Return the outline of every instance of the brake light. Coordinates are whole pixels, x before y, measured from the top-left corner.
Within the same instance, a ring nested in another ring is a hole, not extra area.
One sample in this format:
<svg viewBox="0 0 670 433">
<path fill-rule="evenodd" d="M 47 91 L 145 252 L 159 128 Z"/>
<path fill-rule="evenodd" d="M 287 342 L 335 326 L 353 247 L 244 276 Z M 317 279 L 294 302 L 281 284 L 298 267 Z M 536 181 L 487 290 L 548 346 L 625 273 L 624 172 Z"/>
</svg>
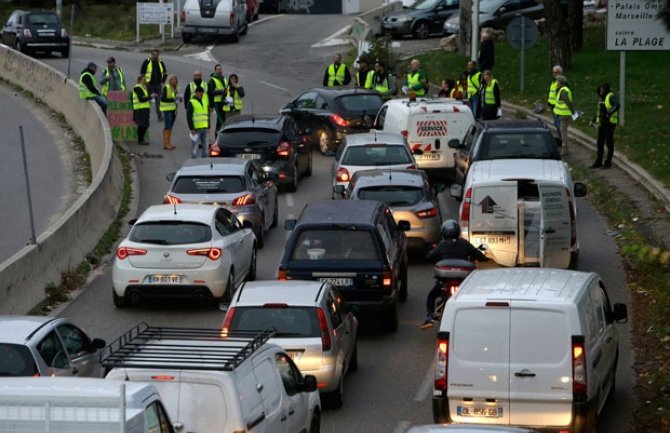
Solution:
<svg viewBox="0 0 670 433">
<path fill-rule="evenodd" d="M 170 375 L 154 375 L 150 377 L 152 380 L 161 381 L 171 381 L 175 379 L 175 377 Z"/>
<path fill-rule="evenodd" d="M 289 143 L 285 141 L 282 141 L 278 146 L 276 152 L 278 156 L 283 157 L 289 157 L 289 156 L 291 152 L 291 147 Z"/>
<path fill-rule="evenodd" d="M 182 200 L 177 197 L 173 196 L 168 194 L 169 195 L 165 195 L 163 200 L 163 204 L 177 204 L 182 203 Z"/>
<path fill-rule="evenodd" d="M 288 308 L 288 304 L 284 303 L 265 303 L 264 305 L 263 303 L 263 308 L 274 308 L 272 309 L 281 308 Z"/>
<path fill-rule="evenodd" d="M 288 279 L 288 271 L 283 269 L 279 269 L 278 272 L 278 280 L 282 280 L 283 281 Z"/>
<path fill-rule="evenodd" d="M 337 173 L 337 181 L 340 182 L 347 182 L 350 180 L 350 176 L 348 170 L 345 168 L 338 168 Z"/>
<path fill-rule="evenodd" d="M 339 126 L 343 127 L 347 127 L 348 125 L 348 121 L 339 115 L 333 112 L 330 116 L 332 122 Z"/>
<path fill-rule="evenodd" d="M 232 307 L 230 308 L 229 308 L 224 319 L 221 332 L 221 337 L 228 337 L 230 328 L 232 321 L 234 315 L 236 310 L 236 307 Z"/>
<path fill-rule="evenodd" d="M 183 23 L 186 21 L 186 12 L 183 10 L 182 9 L 180 16 L 180 22 Z"/>
<path fill-rule="evenodd" d="M 415 168 L 417 167 L 413 164 L 412 164 L 407 167 L 406 168 L 406 169 L 411 170 L 417 169 Z"/>
<path fill-rule="evenodd" d="M 68 33 L 65 28 L 62 28 L 61 31 L 61 37 L 66 38 L 64 37 L 68 37 Z"/>
<path fill-rule="evenodd" d="M 23 32 L 24 37 L 28 38 L 32 38 L 32 37 L 31 33 L 29 29 L 24 29 Z"/>
<path fill-rule="evenodd" d="M 38 372 L 37 372 L 31 377 L 41 377 L 41 374 Z"/>
<path fill-rule="evenodd" d="M 461 218 L 461 224 L 467 227 L 468 222 L 469 224 L 470 213 L 470 209 L 472 194 L 472 188 L 469 188 L 466 192 L 462 206 L 460 218 Z"/>
<path fill-rule="evenodd" d="M 327 351 L 331 349 L 332 343 L 331 337 L 329 333 L 328 326 L 325 313 L 322 308 L 318 308 L 317 311 L 320 328 L 322 335 L 321 340 L 322 338 L 322 350 Z"/>
<path fill-rule="evenodd" d="M 385 270 L 382 274 L 382 288 L 386 291 L 384 292 L 390 293 L 392 288 L 393 282 L 393 275 L 391 270 Z"/>
<path fill-rule="evenodd" d="M 408 137 L 408 130 L 401 130 L 400 133 L 403 137 L 403 138 L 407 139 Z"/>
<path fill-rule="evenodd" d="M 147 251 L 148 250 L 136 248 L 123 247 L 119 247 L 118 249 L 117 247 L 116 255 L 118 259 L 123 260 L 127 258 L 129 256 L 133 256 L 146 255 Z"/>
<path fill-rule="evenodd" d="M 434 389 L 439 391 L 446 392 L 447 390 L 448 366 L 448 355 L 449 333 L 445 332 L 438 333 L 438 338 L 436 346 L 435 368 L 434 383 Z"/>
<path fill-rule="evenodd" d="M 231 27 L 235 27 L 236 21 L 236 14 L 233 12 L 231 12 L 230 15 L 230 25 Z"/>
<path fill-rule="evenodd" d="M 244 206 L 248 205 L 255 204 L 255 198 L 253 194 L 247 194 L 236 198 L 231 202 L 232 206 Z"/>
<path fill-rule="evenodd" d="M 460 284 L 461 283 L 452 282 L 449 286 L 449 292 L 450 296 L 451 296 L 455 295 L 459 288 Z"/>
<path fill-rule="evenodd" d="M 199 249 L 195 249 L 187 250 L 187 254 L 190 255 L 203 256 L 207 256 L 211 260 L 217 260 L 221 257 L 222 253 L 222 248 L 201 248 Z"/>
<path fill-rule="evenodd" d="M 585 340 L 583 336 L 572 336 L 572 355 L 573 377 L 573 401 L 578 402 L 583 402 L 587 401 L 587 374 L 585 346 L 584 343 Z"/>
<path fill-rule="evenodd" d="M 428 218 L 435 217 L 437 214 L 437 209 L 433 207 L 425 210 L 415 212 L 415 215 L 419 218 Z"/>
</svg>

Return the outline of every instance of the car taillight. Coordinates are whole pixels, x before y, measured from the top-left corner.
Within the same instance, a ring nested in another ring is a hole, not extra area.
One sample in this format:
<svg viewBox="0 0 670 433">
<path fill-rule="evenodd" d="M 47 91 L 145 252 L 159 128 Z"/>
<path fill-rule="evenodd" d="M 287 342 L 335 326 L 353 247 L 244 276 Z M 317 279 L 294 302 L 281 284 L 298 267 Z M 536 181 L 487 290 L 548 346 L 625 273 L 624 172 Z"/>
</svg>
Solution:
<svg viewBox="0 0 670 433">
<path fill-rule="evenodd" d="M 68 31 L 67 33 L 66 29 L 62 28 L 61 31 L 61 37 L 66 38 L 64 37 L 68 37 Z"/>
<path fill-rule="evenodd" d="M 392 270 L 385 270 L 382 274 L 382 287 L 386 293 L 390 293 L 392 289 L 393 285 L 393 274 Z"/>
<path fill-rule="evenodd" d="M 287 280 L 288 278 L 288 271 L 283 269 L 279 269 L 277 274 L 278 280 Z"/>
<path fill-rule="evenodd" d="M 221 332 L 221 337 L 228 337 L 229 332 L 231 323 L 236 310 L 236 307 L 233 307 L 229 308 L 224 319 Z"/>
<path fill-rule="evenodd" d="M 417 169 L 415 168 L 417 167 L 413 164 L 412 164 L 407 167 L 406 168 L 406 169 L 411 170 Z"/>
<path fill-rule="evenodd" d="M 165 195 L 163 200 L 163 204 L 177 204 L 182 203 L 181 199 L 178 199 L 180 198 L 167 194 L 169 195 Z"/>
<path fill-rule="evenodd" d="M 572 356 L 573 378 L 573 402 L 586 402 L 588 397 L 587 390 L 587 369 L 585 347 L 585 340 L 583 336 L 572 336 Z"/>
<path fill-rule="evenodd" d="M 231 12 L 230 15 L 230 26 L 233 27 L 235 26 L 236 20 L 236 14 L 233 12 Z"/>
<path fill-rule="evenodd" d="M 180 16 L 180 22 L 183 23 L 186 21 L 186 12 L 183 10 L 182 9 Z"/>
<path fill-rule="evenodd" d="M 437 214 L 437 209 L 433 207 L 425 210 L 417 211 L 416 210 L 415 215 L 419 218 L 428 218 L 435 217 Z"/>
<path fill-rule="evenodd" d="M 207 256 L 209 259 L 214 261 L 219 259 L 222 254 L 222 248 L 201 248 L 199 249 L 193 249 L 185 251 L 190 255 Z"/>
<path fill-rule="evenodd" d="M 348 170 L 345 168 L 338 168 L 337 173 L 337 181 L 340 182 L 347 182 L 350 180 L 350 176 Z"/>
<path fill-rule="evenodd" d="M 400 133 L 404 138 L 406 141 L 408 137 L 408 130 L 401 130 Z"/>
<path fill-rule="evenodd" d="M 470 211 L 472 192 L 472 188 L 469 188 L 466 192 L 463 203 L 462 203 L 460 219 L 461 219 L 461 226 L 463 231 L 467 231 L 468 229 L 470 215 Z"/>
<path fill-rule="evenodd" d="M 171 375 L 152 375 L 151 378 L 152 380 L 159 381 L 173 381 L 175 378 L 175 376 Z"/>
<path fill-rule="evenodd" d="M 136 248 L 123 247 L 119 247 L 118 249 L 117 247 L 116 255 L 118 259 L 123 260 L 127 258 L 129 256 L 133 256 L 146 255 L 147 251 L 148 250 Z"/>
<path fill-rule="evenodd" d="M 322 348 L 323 351 L 327 351 L 331 349 L 332 343 L 331 337 L 329 331 L 325 313 L 322 308 L 318 308 L 317 310 L 320 329 L 321 330 Z"/>
<path fill-rule="evenodd" d="M 232 206 L 243 206 L 250 205 L 255 203 L 255 198 L 253 194 L 247 194 L 236 198 L 231 202 Z"/>
<path fill-rule="evenodd" d="M 448 332 L 439 332 L 436 347 L 435 366 L 434 385 L 434 389 L 439 391 L 446 392 L 447 390 L 448 364 L 448 356 L 449 334 Z"/>
<path fill-rule="evenodd" d="M 449 292 L 450 296 L 451 296 L 455 295 L 458 290 L 460 286 L 460 281 L 453 281 L 449 283 Z"/>
<path fill-rule="evenodd" d="M 276 152 L 278 156 L 283 157 L 289 157 L 289 156 L 291 152 L 291 146 L 288 142 L 284 141 L 282 141 L 278 146 Z"/>
<path fill-rule="evenodd" d="M 339 115 L 334 113 L 333 112 L 330 116 L 332 122 L 339 126 L 343 127 L 347 127 L 348 125 L 348 121 Z"/>
</svg>

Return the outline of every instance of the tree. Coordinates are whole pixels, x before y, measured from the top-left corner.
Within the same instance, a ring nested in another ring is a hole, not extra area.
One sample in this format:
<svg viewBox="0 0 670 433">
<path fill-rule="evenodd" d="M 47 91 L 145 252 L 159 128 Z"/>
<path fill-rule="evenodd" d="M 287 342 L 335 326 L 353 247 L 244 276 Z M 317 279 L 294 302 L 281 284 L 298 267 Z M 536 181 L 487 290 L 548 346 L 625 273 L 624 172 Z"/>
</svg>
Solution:
<svg viewBox="0 0 670 433">
<path fill-rule="evenodd" d="M 571 68 L 571 61 L 573 50 L 572 39 L 568 22 L 567 10 L 561 6 L 559 0 L 548 0 L 544 2 L 544 7 L 547 35 L 549 42 L 549 55 L 550 67 L 554 65 L 559 65 L 567 70 Z"/>
<path fill-rule="evenodd" d="M 470 56 L 470 44 L 472 23 L 471 19 L 472 11 L 472 0 L 461 0 L 459 3 L 459 19 L 458 52 L 462 55 L 468 57 Z"/>
</svg>

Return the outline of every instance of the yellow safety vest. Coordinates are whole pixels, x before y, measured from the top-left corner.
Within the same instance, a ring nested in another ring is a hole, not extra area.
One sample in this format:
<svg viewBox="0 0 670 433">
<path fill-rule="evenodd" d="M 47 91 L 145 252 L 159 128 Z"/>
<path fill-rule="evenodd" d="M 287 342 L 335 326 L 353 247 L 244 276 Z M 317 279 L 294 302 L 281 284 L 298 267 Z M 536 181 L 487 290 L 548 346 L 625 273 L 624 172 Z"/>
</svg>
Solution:
<svg viewBox="0 0 670 433">
<path fill-rule="evenodd" d="M 572 94 L 570 89 L 566 86 L 559 88 L 556 94 L 556 103 L 553 110 L 553 113 L 559 116 L 571 116 L 572 114 L 567 104 L 561 100 L 561 91 L 567 91 L 569 101 L 572 101 Z"/>
<path fill-rule="evenodd" d="M 227 87 L 227 83 L 224 77 L 223 81 L 217 77 L 213 76 L 210 77 L 214 80 L 215 86 L 215 91 L 220 91 L 224 89 Z M 223 100 L 223 95 L 214 95 L 214 101 L 215 103 L 222 102 Z"/>
<path fill-rule="evenodd" d="M 424 85 L 420 80 L 420 73 L 416 72 L 414 73 L 410 72 L 407 76 L 408 87 L 410 87 L 410 90 L 414 92 L 417 97 L 423 96 L 427 93 Z M 421 89 L 415 90 L 414 91 L 413 87 L 420 84 L 423 86 Z"/>
<path fill-rule="evenodd" d="M 190 100 L 190 104 L 192 105 L 193 109 L 192 119 L 193 121 L 193 125 L 195 129 L 209 129 L 209 110 L 208 106 L 204 99 L 200 101 L 194 98 Z"/>
<path fill-rule="evenodd" d="M 613 104 L 611 102 L 611 98 L 615 95 L 613 94 L 615 93 L 611 92 L 606 95 L 605 102 L 605 107 L 608 111 L 612 109 L 613 108 Z M 614 125 L 618 124 L 618 112 L 613 112 L 615 113 L 612 113 L 609 119 L 610 123 L 614 124 Z M 600 115 L 596 116 L 596 123 L 599 124 L 600 122 Z M 599 105 L 598 107 L 598 111 L 600 109 Z"/>
<path fill-rule="evenodd" d="M 125 91 L 126 90 L 125 81 L 122 68 L 117 66 L 116 69 L 118 70 L 120 83 L 121 91 Z M 108 93 L 109 89 L 109 81 L 106 81 L 102 87 L 101 91 L 102 95 L 106 97 Z M 110 76 L 109 69 L 110 68 L 105 68 L 104 72 L 104 76 L 108 78 Z"/>
<path fill-rule="evenodd" d="M 241 111 L 243 107 L 243 103 L 242 99 L 239 95 L 237 89 L 232 89 L 233 107 L 236 111 Z M 230 105 L 224 105 L 223 110 L 227 112 L 232 110 Z"/>
<path fill-rule="evenodd" d="M 199 86 L 202 88 L 204 92 L 202 97 L 203 101 L 207 103 L 208 107 L 209 105 L 207 83 L 204 81 L 202 81 Z M 190 98 L 193 99 L 195 94 L 195 90 L 198 86 L 195 82 L 194 83 L 193 81 L 189 83 L 190 93 Z"/>
<path fill-rule="evenodd" d="M 497 85 L 497 81 L 496 79 L 492 79 L 490 84 L 485 87 L 484 92 L 484 104 L 491 105 L 495 105 L 496 101 L 495 100 L 494 87 L 496 83 Z"/>
<path fill-rule="evenodd" d="M 145 74 L 145 79 L 148 84 L 151 80 L 152 73 L 153 67 L 153 63 L 150 58 L 149 60 Z M 165 72 L 163 64 L 160 60 L 158 62 L 160 70 L 161 76 L 162 77 L 163 76 Z"/>
<path fill-rule="evenodd" d="M 146 98 L 149 94 L 147 89 L 144 85 L 138 84 L 133 87 L 132 97 L 133 109 L 134 110 L 147 109 L 151 109 L 151 99 L 144 102 L 140 101 L 134 89 L 140 89 Z"/>
<path fill-rule="evenodd" d="M 549 90 L 548 98 L 547 102 L 553 107 L 556 103 L 556 99 L 557 83 L 555 79 L 551 84 Z"/>
<path fill-rule="evenodd" d="M 161 100 L 159 108 L 161 112 L 170 111 L 176 111 L 177 104 L 176 103 L 176 96 L 177 90 L 172 88 L 171 84 L 166 84 L 165 88 L 166 96 L 174 101 L 170 102 L 165 102 Z"/>
<path fill-rule="evenodd" d="M 92 81 L 95 82 L 95 78 L 94 77 L 90 72 L 86 71 L 87 72 L 82 73 L 80 77 L 79 84 L 79 90 L 80 98 L 83 99 L 90 99 L 98 95 L 90 91 L 88 87 L 84 84 L 83 79 L 86 75 L 90 76 Z"/>
<path fill-rule="evenodd" d="M 369 70 L 367 71 L 366 72 L 366 76 L 364 82 L 365 83 L 361 83 L 360 76 L 361 72 L 360 70 L 357 74 L 357 78 L 358 86 L 367 89 L 372 89 L 373 87 L 373 82 L 372 78 L 374 74 L 374 72 L 370 70 Z"/>
<path fill-rule="evenodd" d="M 337 67 L 333 64 L 329 65 L 328 70 L 328 82 L 327 87 L 331 87 L 335 86 L 336 79 L 339 83 L 343 84 L 345 80 L 345 72 L 346 64 L 340 63 Z"/>
<path fill-rule="evenodd" d="M 470 98 L 479 92 L 481 86 L 480 81 L 481 72 L 477 72 L 474 74 L 468 75 L 467 82 L 467 97 Z"/>
</svg>

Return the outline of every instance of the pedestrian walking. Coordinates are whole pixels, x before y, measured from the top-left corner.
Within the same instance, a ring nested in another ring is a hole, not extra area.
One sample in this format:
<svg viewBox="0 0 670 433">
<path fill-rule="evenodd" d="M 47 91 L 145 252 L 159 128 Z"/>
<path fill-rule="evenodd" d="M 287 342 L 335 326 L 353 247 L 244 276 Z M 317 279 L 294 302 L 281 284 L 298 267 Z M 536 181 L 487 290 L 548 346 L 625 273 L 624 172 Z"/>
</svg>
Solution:
<svg viewBox="0 0 670 433">
<path fill-rule="evenodd" d="M 86 68 L 81 72 L 79 82 L 79 91 L 80 99 L 91 100 L 95 101 L 99 105 L 106 117 L 107 114 L 107 102 L 106 100 L 96 86 L 96 82 L 95 75 L 97 71 L 97 66 L 94 62 L 89 62 Z"/>
<path fill-rule="evenodd" d="M 126 91 L 126 85 L 123 69 L 116 65 L 115 57 L 109 57 L 107 60 L 107 66 L 103 71 L 102 75 L 99 82 L 101 86 L 101 93 L 106 98 L 109 91 Z"/>
<path fill-rule="evenodd" d="M 179 98 L 178 93 L 178 79 L 175 74 L 171 74 L 163 87 L 160 99 L 160 111 L 162 112 L 164 120 L 163 139 L 164 150 L 172 150 L 176 147 L 171 143 L 172 132 L 177 114 L 177 102 Z"/>
<path fill-rule="evenodd" d="M 559 65 L 555 65 L 552 69 L 552 81 L 549 88 L 547 103 L 548 106 L 552 112 L 553 119 L 554 125 L 556 129 L 559 141 L 562 141 L 562 137 L 560 127 L 560 120 L 559 116 L 554 113 L 554 107 L 556 103 L 556 99 L 557 85 L 556 77 L 563 74 L 563 68 Z"/>
<path fill-rule="evenodd" d="M 372 79 L 375 71 L 370 67 L 370 63 L 367 57 L 362 56 L 359 61 L 359 68 L 356 74 L 356 86 L 367 89 L 373 89 Z"/>
<path fill-rule="evenodd" d="M 373 91 L 380 95 L 383 100 L 391 100 L 395 94 L 396 96 L 397 90 L 396 81 L 394 76 L 385 70 L 385 63 L 381 61 L 377 61 L 375 64 L 375 70 L 372 79 L 372 87 Z"/>
<path fill-rule="evenodd" d="M 208 101 L 205 98 L 205 92 L 203 88 L 199 86 L 194 89 L 193 97 L 189 100 L 187 108 L 187 121 L 190 132 L 190 137 L 192 142 L 191 155 L 192 158 L 197 158 L 198 150 L 200 146 L 202 158 L 207 157 L 208 149 L 208 136 L 210 125 Z"/>
<path fill-rule="evenodd" d="M 421 97 L 425 96 L 429 88 L 429 81 L 427 73 L 421 68 L 420 61 L 417 59 L 413 59 L 410 64 L 411 69 L 407 75 L 406 83 L 403 89 L 403 93 L 409 94 L 409 92 L 413 92 L 416 97 Z"/>
<path fill-rule="evenodd" d="M 204 94 L 203 98 L 207 100 L 209 107 L 209 94 L 207 82 L 202 80 L 202 72 L 199 70 L 195 70 L 193 73 L 193 79 L 186 87 L 184 93 L 184 100 L 185 108 L 188 108 L 190 100 L 192 99 L 195 93 L 195 88 L 199 87 L 203 88 Z"/>
<path fill-rule="evenodd" d="M 480 94 L 482 83 L 482 73 L 477 68 L 477 61 L 472 60 L 467 63 L 468 80 L 467 81 L 467 95 L 472 112 L 475 119 L 481 118 L 481 113 Z"/>
<path fill-rule="evenodd" d="M 156 113 L 159 121 L 163 121 L 163 117 L 160 110 L 160 106 L 158 98 L 162 94 L 161 89 L 167 78 L 167 70 L 163 61 L 159 57 L 160 53 L 158 49 L 155 48 L 151 50 L 151 56 L 142 63 L 140 70 L 140 74 L 145 75 L 146 86 L 150 94 L 156 95 L 154 101 Z"/>
<path fill-rule="evenodd" d="M 568 85 L 566 77 L 562 75 L 558 75 L 556 78 L 557 83 L 556 98 L 556 102 L 553 111 L 553 113 L 559 117 L 560 130 L 562 139 L 561 150 L 561 155 L 566 155 L 569 150 L 569 145 L 568 126 L 571 119 L 576 119 L 577 115 L 573 103 L 572 92 Z"/>
<path fill-rule="evenodd" d="M 351 81 L 351 76 L 348 67 L 342 63 L 342 57 L 339 53 L 334 56 L 334 62 L 327 67 L 323 79 L 323 87 L 347 86 Z"/>
<path fill-rule="evenodd" d="M 146 76 L 142 74 L 137 77 L 137 83 L 132 90 L 133 119 L 137 127 L 137 137 L 138 145 L 148 145 L 149 141 L 145 141 L 145 134 L 149 128 L 150 122 L 151 101 L 154 95 L 150 94 L 146 84 Z"/>
<path fill-rule="evenodd" d="M 228 95 L 226 100 L 227 104 L 223 108 L 228 118 L 241 113 L 243 108 L 243 99 L 245 95 L 244 88 L 239 83 L 238 75 L 233 73 L 228 76 Z"/>
<path fill-rule="evenodd" d="M 502 116 L 500 89 L 497 80 L 493 78 L 492 71 L 486 69 L 483 73 L 483 80 L 481 93 L 482 109 L 482 120 L 494 120 Z"/>
<path fill-rule="evenodd" d="M 610 169 L 614 150 L 614 130 L 618 123 L 618 113 L 620 105 L 611 89 L 609 84 L 605 82 L 598 87 L 598 95 L 599 97 L 597 115 L 591 121 L 598 126 L 597 149 L 597 154 L 595 162 L 589 168 L 599 168 Z M 607 154 L 603 165 L 604 146 L 607 146 Z"/>
<path fill-rule="evenodd" d="M 214 72 L 210 75 L 210 79 L 207 84 L 207 86 L 209 93 L 208 97 L 211 102 L 211 104 L 216 115 L 215 135 L 218 132 L 225 122 L 226 116 L 224 109 L 225 99 L 227 97 L 228 89 L 227 91 L 228 83 L 222 72 L 222 65 L 218 64 L 214 66 Z"/>
<path fill-rule="evenodd" d="M 495 59 L 495 47 L 493 39 L 493 34 L 491 29 L 487 28 L 482 30 L 480 36 L 480 48 L 478 60 L 479 67 L 482 72 L 488 70 L 492 70 L 494 65 Z"/>
</svg>

